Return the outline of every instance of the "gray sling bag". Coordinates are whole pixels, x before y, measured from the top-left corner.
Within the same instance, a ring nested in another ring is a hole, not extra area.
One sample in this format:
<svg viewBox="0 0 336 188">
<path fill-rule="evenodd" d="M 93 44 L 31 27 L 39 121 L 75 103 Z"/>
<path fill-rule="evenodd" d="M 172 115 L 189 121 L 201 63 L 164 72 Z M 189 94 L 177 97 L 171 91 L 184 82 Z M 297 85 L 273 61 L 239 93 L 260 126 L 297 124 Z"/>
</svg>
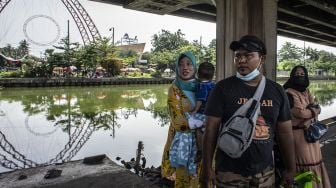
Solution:
<svg viewBox="0 0 336 188">
<path fill-rule="evenodd" d="M 235 112 L 230 119 L 223 124 L 220 129 L 218 138 L 217 143 L 218 147 L 228 155 L 233 158 L 239 158 L 249 146 L 251 144 L 255 129 L 257 119 L 260 112 L 260 100 L 265 88 L 266 83 L 266 79 L 263 75 L 261 81 L 252 99 L 250 99 Z"/>
</svg>

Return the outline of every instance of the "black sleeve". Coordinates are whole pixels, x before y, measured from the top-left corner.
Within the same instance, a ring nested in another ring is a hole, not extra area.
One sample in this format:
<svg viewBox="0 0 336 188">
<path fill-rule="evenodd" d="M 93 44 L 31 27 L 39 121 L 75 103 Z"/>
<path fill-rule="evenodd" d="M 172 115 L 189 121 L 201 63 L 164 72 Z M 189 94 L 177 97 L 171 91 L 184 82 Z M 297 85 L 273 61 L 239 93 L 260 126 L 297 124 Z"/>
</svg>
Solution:
<svg viewBox="0 0 336 188">
<path fill-rule="evenodd" d="M 281 103 L 279 111 L 278 121 L 282 122 L 284 121 L 291 120 L 292 118 L 292 117 L 291 113 L 290 108 L 291 110 L 288 98 L 283 88 L 281 86 L 279 89 L 281 96 L 282 103 Z"/>
<path fill-rule="evenodd" d="M 294 100 L 292 95 L 288 93 L 287 94 L 288 99 L 290 107 L 291 108 L 293 108 L 294 104 Z"/>
</svg>

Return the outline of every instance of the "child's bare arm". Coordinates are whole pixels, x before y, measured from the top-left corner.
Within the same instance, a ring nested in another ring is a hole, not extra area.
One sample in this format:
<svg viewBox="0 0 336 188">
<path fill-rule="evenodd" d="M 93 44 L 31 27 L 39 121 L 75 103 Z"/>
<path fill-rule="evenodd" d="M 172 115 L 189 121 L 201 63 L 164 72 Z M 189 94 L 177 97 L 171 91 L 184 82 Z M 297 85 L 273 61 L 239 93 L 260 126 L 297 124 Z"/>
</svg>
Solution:
<svg viewBox="0 0 336 188">
<path fill-rule="evenodd" d="M 197 112 L 200 108 L 202 104 L 202 101 L 196 101 L 196 103 L 195 107 L 191 113 L 197 113 Z"/>
</svg>

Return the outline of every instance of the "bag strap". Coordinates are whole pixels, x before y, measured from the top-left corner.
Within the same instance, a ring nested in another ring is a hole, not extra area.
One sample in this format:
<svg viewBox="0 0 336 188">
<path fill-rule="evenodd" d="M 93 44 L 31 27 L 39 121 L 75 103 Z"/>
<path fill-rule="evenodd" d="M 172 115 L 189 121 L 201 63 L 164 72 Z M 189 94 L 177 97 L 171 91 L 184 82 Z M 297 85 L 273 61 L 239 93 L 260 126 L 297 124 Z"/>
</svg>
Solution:
<svg viewBox="0 0 336 188">
<path fill-rule="evenodd" d="M 265 76 L 262 76 L 262 78 L 256 91 L 254 94 L 253 98 L 258 101 L 260 101 L 262 94 L 263 94 L 266 83 L 266 79 Z"/>
</svg>

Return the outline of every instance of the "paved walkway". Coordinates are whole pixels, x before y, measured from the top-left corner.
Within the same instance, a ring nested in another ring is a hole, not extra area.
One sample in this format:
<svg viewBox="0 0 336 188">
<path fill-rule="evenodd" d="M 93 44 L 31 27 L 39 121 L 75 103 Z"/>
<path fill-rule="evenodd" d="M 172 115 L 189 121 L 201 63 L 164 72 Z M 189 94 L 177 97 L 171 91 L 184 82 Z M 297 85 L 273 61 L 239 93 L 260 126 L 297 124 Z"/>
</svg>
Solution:
<svg viewBox="0 0 336 188">
<path fill-rule="evenodd" d="M 59 165 L 52 165 L 44 167 L 31 168 L 0 174 L 0 188 L 36 188 L 40 187 L 49 188 L 134 188 L 149 188 L 147 187 L 156 188 L 158 187 L 152 183 L 138 176 L 125 168 L 119 166 L 108 158 L 106 157 L 98 162 L 94 161 L 90 164 L 82 162 L 85 160 L 73 161 Z M 49 179 L 45 178 L 47 174 L 49 174 Z"/>
<path fill-rule="evenodd" d="M 83 160 L 73 161 L 66 164 L 56 165 L 52 165 L 50 166 L 26 169 L 0 174 L 0 188 L 36 187 L 71 188 L 79 187 L 81 188 L 96 187 L 123 188 L 135 187 L 138 188 L 152 187 L 154 188 L 158 187 L 153 182 L 147 181 L 145 179 L 138 176 L 126 169 L 118 165 L 106 157 L 97 164 L 96 163 L 92 164 L 83 163 Z M 330 138 L 329 135 L 336 135 L 336 126 L 331 126 L 328 132 L 328 140 L 322 143 L 322 152 L 325 164 L 329 174 L 332 187 L 336 187 L 336 136 Z M 50 169 L 62 170 L 61 176 L 48 179 L 44 177 Z M 18 179 L 22 178 L 22 180 Z"/>
<path fill-rule="evenodd" d="M 332 187 L 336 187 L 336 146 L 336 136 L 334 136 L 334 137 L 323 143 L 321 144 L 323 144 L 322 149 L 321 147 L 324 162 L 328 171 L 328 172 Z M 336 126 L 331 126 L 328 131 L 328 135 L 336 135 Z"/>
</svg>

